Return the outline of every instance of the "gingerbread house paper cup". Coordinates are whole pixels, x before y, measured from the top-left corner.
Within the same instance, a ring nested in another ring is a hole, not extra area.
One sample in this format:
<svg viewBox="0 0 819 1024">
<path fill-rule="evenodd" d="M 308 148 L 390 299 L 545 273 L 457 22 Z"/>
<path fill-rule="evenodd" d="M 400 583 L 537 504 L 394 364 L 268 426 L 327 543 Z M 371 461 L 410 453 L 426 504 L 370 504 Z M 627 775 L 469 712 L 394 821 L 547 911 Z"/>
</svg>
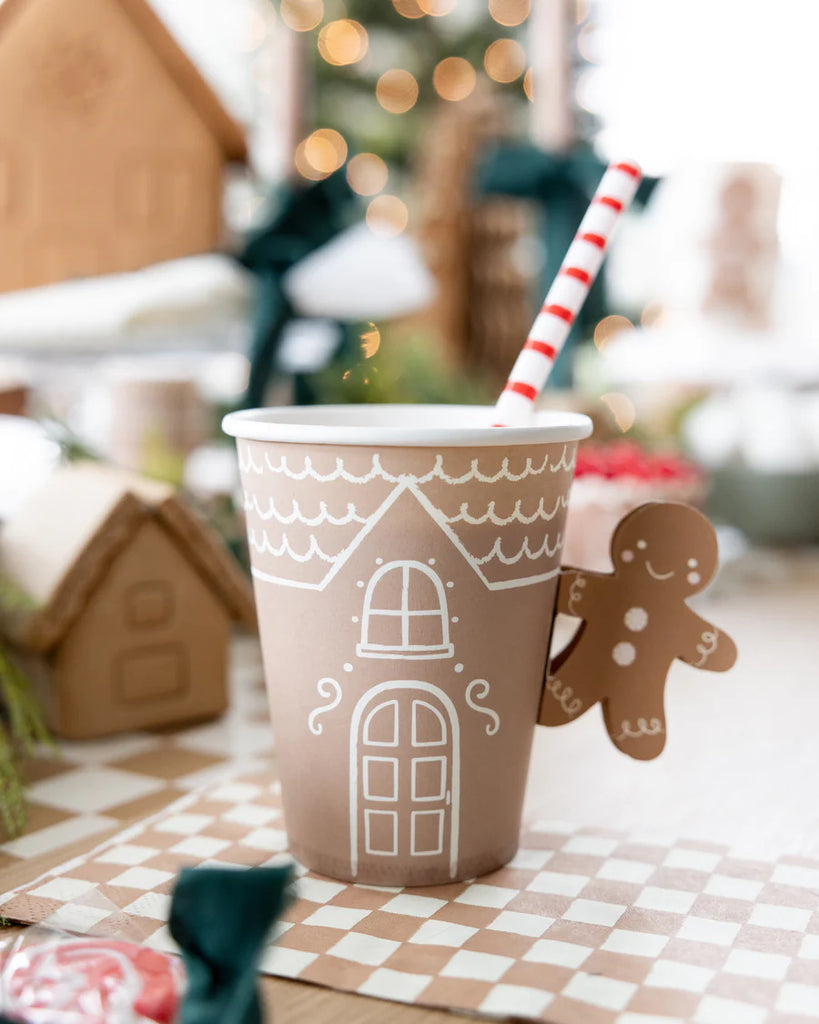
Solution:
<svg viewBox="0 0 819 1024">
<path fill-rule="evenodd" d="M 376 884 L 427 885 L 472 877 L 502 866 L 516 853 L 528 761 L 544 678 L 558 581 L 564 523 L 577 443 L 592 431 L 586 416 L 542 412 L 528 428 L 491 428 L 491 408 L 440 406 L 342 406 L 254 410 L 228 415 L 223 428 L 237 439 L 253 573 L 290 850 L 301 863 L 332 877 Z"/>
</svg>

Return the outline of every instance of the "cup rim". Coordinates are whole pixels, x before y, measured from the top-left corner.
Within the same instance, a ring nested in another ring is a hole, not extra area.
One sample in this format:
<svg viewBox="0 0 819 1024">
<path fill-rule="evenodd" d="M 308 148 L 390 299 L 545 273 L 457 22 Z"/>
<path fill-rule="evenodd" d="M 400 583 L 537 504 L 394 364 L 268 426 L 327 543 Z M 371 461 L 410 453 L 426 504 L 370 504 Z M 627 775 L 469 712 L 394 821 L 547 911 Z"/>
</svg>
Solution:
<svg viewBox="0 0 819 1024">
<path fill-rule="evenodd" d="M 221 427 L 225 433 L 238 439 L 279 442 L 365 446 L 441 446 L 456 447 L 479 446 L 495 447 L 580 441 L 591 435 L 593 425 L 589 417 L 579 413 L 556 410 L 535 411 L 533 422 L 525 426 L 491 427 L 494 407 L 477 405 L 407 404 L 348 404 L 257 408 L 232 412 L 224 417 Z M 428 426 L 418 422 L 426 415 L 431 422 Z"/>
</svg>

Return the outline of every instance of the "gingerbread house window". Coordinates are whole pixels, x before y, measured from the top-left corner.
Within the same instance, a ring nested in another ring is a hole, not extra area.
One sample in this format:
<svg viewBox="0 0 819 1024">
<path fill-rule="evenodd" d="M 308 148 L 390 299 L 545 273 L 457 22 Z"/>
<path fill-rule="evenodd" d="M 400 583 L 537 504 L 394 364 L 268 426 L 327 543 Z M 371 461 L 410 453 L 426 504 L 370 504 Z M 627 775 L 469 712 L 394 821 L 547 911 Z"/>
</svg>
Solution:
<svg viewBox="0 0 819 1024">
<path fill-rule="evenodd" d="M 361 641 L 356 648 L 360 657 L 424 659 L 453 657 L 453 648 L 449 636 L 449 620 L 444 586 L 435 572 L 422 563 L 413 560 L 387 563 L 373 575 L 366 589 L 362 622 Z"/>
</svg>

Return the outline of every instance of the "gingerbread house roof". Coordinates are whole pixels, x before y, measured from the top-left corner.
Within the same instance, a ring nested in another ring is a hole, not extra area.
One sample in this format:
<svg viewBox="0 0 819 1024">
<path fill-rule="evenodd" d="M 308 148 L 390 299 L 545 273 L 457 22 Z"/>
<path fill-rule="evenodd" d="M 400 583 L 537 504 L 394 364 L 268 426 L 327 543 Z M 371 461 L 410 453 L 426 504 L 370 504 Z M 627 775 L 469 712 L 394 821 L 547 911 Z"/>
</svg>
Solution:
<svg viewBox="0 0 819 1024">
<path fill-rule="evenodd" d="M 247 160 L 247 146 L 244 130 L 227 111 L 213 90 L 146 0 L 108 0 L 119 5 L 135 28 L 146 40 L 169 76 L 188 100 L 220 145 L 227 160 L 241 163 Z M 0 5 L 0 46 L 4 31 L 22 8 L 37 0 L 4 0 Z"/>
<path fill-rule="evenodd" d="M 80 463 L 58 470 L 0 530 L 0 575 L 6 588 L 19 593 L 20 601 L 10 600 L 2 611 L 2 629 L 16 642 L 32 650 L 45 651 L 54 647 L 73 625 L 112 564 L 148 517 L 164 528 L 198 574 L 224 604 L 233 619 L 255 629 L 256 618 L 251 586 L 217 536 L 202 522 L 172 487 L 94 463 Z"/>
<path fill-rule="evenodd" d="M 417 474 L 407 474 L 397 462 L 393 468 L 389 454 L 352 453 L 343 459 L 322 455 L 294 456 L 255 452 L 249 446 L 240 451 L 249 542 L 254 551 L 254 574 L 257 579 L 313 590 L 325 590 L 383 516 L 392 515 L 404 498 L 414 499 L 444 533 L 490 591 L 524 586 L 551 578 L 559 572 L 561 536 L 567 505 L 566 495 L 574 464 L 567 445 L 559 457 L 491 453 L 471 463 L 452 451 L 445 455 L 430 453 Z M 292 495 L 289 506 L 270 495 L 269 481 L 279 475 L 288 476 Z M 532 475 L 544 483 L 523 507 L 515 484 Z"/>
</svg>

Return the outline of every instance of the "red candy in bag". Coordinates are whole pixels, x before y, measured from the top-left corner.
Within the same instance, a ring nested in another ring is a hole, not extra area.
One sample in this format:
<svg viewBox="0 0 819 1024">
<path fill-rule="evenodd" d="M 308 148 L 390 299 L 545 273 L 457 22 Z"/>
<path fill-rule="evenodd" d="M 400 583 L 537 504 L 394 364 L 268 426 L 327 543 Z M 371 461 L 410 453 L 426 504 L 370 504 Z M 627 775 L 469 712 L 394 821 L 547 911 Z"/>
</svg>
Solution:
<svg viewBox="0 0 819 1024">
<path fill-rule="evenodd" d="M 180 1002 L 184 975 L 182 965 L 174 958 L 128 942 L 89 938 L 72 938 L 51 933 L 43 941 L 18 943 L 0 962 L 0 1010 L 10 1018 L 33 1024 L 172 1024 Z"/>
</svg>

